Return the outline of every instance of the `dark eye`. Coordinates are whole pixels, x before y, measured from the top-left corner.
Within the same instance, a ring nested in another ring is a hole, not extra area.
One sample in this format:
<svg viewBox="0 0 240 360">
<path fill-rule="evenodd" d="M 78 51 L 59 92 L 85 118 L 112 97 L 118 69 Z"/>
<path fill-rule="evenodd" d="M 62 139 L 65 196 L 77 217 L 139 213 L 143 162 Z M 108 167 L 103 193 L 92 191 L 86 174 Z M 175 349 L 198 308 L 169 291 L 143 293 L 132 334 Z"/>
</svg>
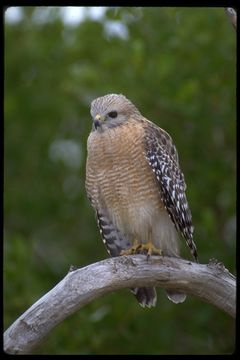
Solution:
<svg viewBox="0 0 240 360">
<path fill-rule="evenodd" d="M 116 118 L 118 114 L 117 115 L 117 111 L 112 111 L 108 113 L 108 116 L 112 118 Z"/>
</svg>

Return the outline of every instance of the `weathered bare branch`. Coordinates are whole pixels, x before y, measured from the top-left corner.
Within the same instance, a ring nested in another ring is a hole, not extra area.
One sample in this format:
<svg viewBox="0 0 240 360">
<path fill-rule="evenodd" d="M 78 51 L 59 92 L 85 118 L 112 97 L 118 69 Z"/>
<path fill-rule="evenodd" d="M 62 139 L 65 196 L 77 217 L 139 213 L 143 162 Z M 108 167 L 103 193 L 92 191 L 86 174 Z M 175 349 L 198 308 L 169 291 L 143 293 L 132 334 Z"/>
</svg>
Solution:
<svg viewBox="0 0 240 360">
<path fill-rule="evenodd" d="M 235 279 L 222 264 L 212 261 L 206 265 L 197 264 L 181 259 L 153 256 L 147 261 L 145 256 L 139 255 L 111 258 L 70 272 L 51 290 L 34 304 L 7 329 L 4 335 L 4 348 L 7 353 L 20 354 L 30 353 L 53 328 L 67 317 L 98 297 L 119 289 L 140 286 L 151 286 L 162 287 L 166 289 L 175 289 L 190 295 L 196 296 L 203 300 L 212 304 L 234 317 L 235 311 L 236 284 Z"/>
<path fill-rule="evenodd" d="M 229 7 L 225 8 L 225 11 L 228 16 L 229 17 L 231 22 L 235 29 L 237 29 L 237 12 L 232 8 Z"/>
</svg>

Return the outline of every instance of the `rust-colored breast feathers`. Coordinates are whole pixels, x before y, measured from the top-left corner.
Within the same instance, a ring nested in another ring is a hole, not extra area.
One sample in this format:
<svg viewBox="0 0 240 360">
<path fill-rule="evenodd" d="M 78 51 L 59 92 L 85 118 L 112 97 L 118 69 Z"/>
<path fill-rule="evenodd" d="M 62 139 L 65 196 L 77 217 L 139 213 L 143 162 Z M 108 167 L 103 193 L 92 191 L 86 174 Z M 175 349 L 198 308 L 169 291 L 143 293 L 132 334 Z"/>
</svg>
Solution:
<svg viewBox="0 0 240 360">
<path fill-rule="evenodd" d="M 110 129 L 102 133 L 92 132 L 89 137 L 88 142 L 87 178 L 86 183 L 87 191 L 95 208 L 105 206 L 109 213 L 114 219 L 117 226 L 126 231 L 134 232 L 139 225 L 141 212 L 150 212 L 146 216 L 153 216 L 152 212 L 157 212 L 162 205 L 160 198 L 158 185 L 155 176 L 150 167 L 145 157 L 144 128 L 142 122 L 138 122 L 130 119 L 128 122 L 118 127 Z"/>
</svg>

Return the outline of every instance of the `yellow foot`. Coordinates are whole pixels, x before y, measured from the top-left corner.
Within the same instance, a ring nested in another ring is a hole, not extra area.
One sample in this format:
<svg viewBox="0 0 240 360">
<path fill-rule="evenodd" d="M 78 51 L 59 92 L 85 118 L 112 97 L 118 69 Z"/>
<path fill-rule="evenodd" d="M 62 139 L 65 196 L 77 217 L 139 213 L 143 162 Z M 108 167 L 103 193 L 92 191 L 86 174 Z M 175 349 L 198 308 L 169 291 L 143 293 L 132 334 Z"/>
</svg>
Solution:
<svg viewBox="0 0 240 360">
<path fill-rule="evenodd" d="M 149 242 L 145 244 L 142 244 L 140 250 L 139 248 L 140 252 L 141 253 L 145 253 L 147 254 L 147 258 L 148 258 L 152 255 L 161 255 L 162 257 L 163 253 L 162 250 L 158 248 L 155 247 L 152 242 Z"/>
<path fill-rule="evenodd" d="M 155 247 L 152 242 L 149 242 L 145 244 L 140 244 L 136 242 L 134 242 L 134 244 L 131 248 L 124 250 L 121 251 L 120 255 L 124 255 L 141 254 L 147 254 L 147 258 L 148 258 L 152 255 L 163 255 L 163 254 L 162 250 Z"/>
<path fill-rule="evenodd" d="M 134 244 L 131 248 L 124 250 L 123 249 L 120 253 L 120 255 L 132 255 L 138 253 L 138 249 L 142 246 L 139 244 Z"/>
</svg>

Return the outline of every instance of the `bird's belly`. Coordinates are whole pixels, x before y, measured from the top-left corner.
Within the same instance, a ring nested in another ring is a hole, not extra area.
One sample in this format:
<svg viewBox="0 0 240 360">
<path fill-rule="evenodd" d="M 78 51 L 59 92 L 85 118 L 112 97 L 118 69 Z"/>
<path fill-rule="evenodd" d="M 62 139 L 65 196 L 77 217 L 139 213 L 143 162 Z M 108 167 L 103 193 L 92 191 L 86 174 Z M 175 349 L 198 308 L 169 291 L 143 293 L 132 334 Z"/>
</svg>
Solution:
<svg viewBox="0 0 240 360">
<path fill-rule="evenodd" d="M 134 129 L 134 138 L 127 127 L 121 126 L 115 131 L 112 129 L 105 133 L 99 134 L 93 133 L 90 138 L 88 144 L 88 179 L 87 188 L 91 189 L 91 197 L 95 204 L 96 208 L 104 207 L 114 225 L 123 233 L 127 234 L 132 241 L 136 240 L 142 243 L 153 241 L 157 247 L 168 249 L 169 245 L 173 248 L 176 242 L 176 231 L 169 217 L 161 200 L 159 185 L 151 168 L 145 156 L 145 152 L 143 140 L 142 128 L 136 125 Z"/>
<path fill-rule="evenodd" d="M 120 231 L 131 235 L 135 237 L 147 240 L 152 227 L 154 219 L 160 214 L 158 213 L 164 210 L 161 203 L 159 189 L 154 175 L 145 158 L 141 162 L 135 163 L 128 158 L 127 160 L 118 162 L 118 164 L 114 164 L 111 170 L 107 174 L 103 172 L 99 177 L 98 183 L 100 184 L 101 197 L 103 199 L 109 215 L 114 223 Z"/>
<path fill-rule="evenodd" d="M 154 182 L 149 188 L 142 191 L 140 189 L 132 194 L 128 191 L 131 189 L 131 184 L 127 183 L 118 194 L 118 202 L 106 202 L 111 219 L 118 229 L 129 236 L 131 242 L 137 241 L 140 244 L 152 242 L 156 248 L 161 249 L 165 255 L 176 256 L 179 254 L 178 237 L 175 227 L 161 201 L 158 189 L 153 190 L 155 186 Z"/>
</svg>

